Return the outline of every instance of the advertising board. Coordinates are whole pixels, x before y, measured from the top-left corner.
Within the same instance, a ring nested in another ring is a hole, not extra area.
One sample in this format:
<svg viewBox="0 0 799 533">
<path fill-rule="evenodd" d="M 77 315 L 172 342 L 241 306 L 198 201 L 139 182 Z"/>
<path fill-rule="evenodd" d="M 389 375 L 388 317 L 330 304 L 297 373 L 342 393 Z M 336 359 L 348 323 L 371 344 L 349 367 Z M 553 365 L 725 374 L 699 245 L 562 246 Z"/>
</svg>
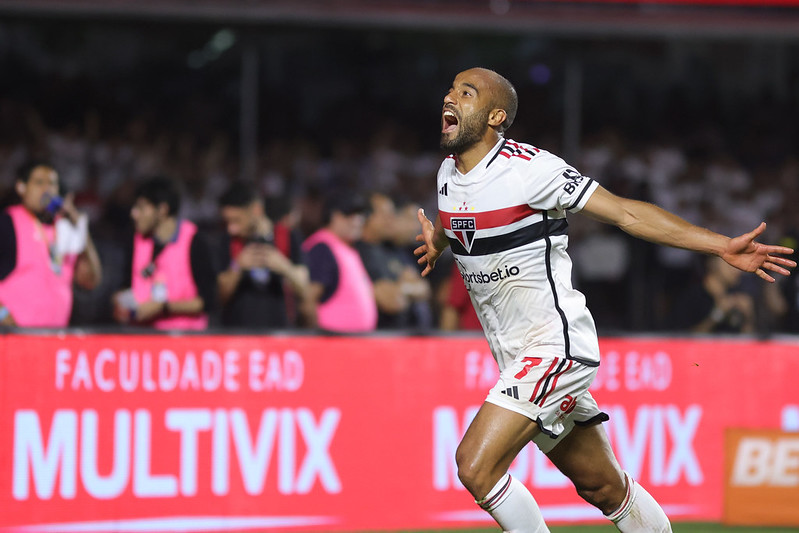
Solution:
<svg viewBox="0 0 799 533">
<path fill-rule="evenodd" d="M 490 523 L 458 481 L 454 460 L 456 445 L 498 373 L 485 341 L 477 337 L 359 337 L 96 335 L 4 335 L 0 344 L 0 532 L 67 531 L 339 531 L 440 528 Z M 722 519 L 724 491 L 724 434 L 727 427 L 778 428 L 799 402 L 792 376 L 799 375 L 799 344 L 740 341 L 602 338 L 603 361 L 592 392 L 611 419 L 605 426 L 623 466 L 656 497 L 674 521 Z M 567 480 L 531 445 L 512 464 L 512 474 L 529 487 L 552 523 L 602 520 L 600 513 L 580 500 Z"/>
</svg>

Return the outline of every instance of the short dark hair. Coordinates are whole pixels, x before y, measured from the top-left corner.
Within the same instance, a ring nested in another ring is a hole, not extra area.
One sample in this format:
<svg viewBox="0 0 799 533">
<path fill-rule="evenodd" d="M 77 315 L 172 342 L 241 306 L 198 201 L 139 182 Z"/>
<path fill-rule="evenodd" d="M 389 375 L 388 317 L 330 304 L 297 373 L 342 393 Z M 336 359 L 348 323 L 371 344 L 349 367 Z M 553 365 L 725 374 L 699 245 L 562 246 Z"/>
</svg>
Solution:
<svg viewBox="0 0 799 533">
<path fill-rule="evenodd" d="M 43 167 L 55 170 L 54 166 L 50 161 L 43 159 L 32 159 L 34 160 L 29 160 L 24 163 L 17 169 L 16 176 L 17 181 L 28 182 L 34 169 L 39 167 Z"/>
<path fill-rule="evenodd" d="M 518 109 L 518 96 L 516 91 L 511 82 L 501 75 L 497 74 L 499 85 L 498 93 L 496 97 L 498 101 L 494 103 L 499 107 L 505 110 L 506 114 L 506 118 L 499 127 L 499 132 L 504 133 L 511 126 L 515 119 Z"/>
<path fill-rule="evenodd" d="M 157 206 L 164 203 L 168 206 L 168 214 L 172 216 L 177 215 L 180 209 L 180 193 L 176 184 L 173 180 L 164 176 L 156 176 L 146 180 L 138 186 L 135 194 L 135 198 L 143 198 Z"/>
<path fill-rule="evenodd" d="M 370 209 L 370 205 L 368 201 L 361 193 L 352 191 L 344 191 L 328 195 L 323 197 L 324 204 L 323 209 L 322 223 L 326 225 L 330 222 L 333 212 L 339 212 L 347 216 L 355 214 L 368 214 Z"/>
<path fill-rule="evenodd" d="M 234 181 L 220 197 L 218 203 L 219 207 L 246 207 L 250 205 L 254 202 L 260 199 L 253 185 L 243 181 Z"/>
</svg>

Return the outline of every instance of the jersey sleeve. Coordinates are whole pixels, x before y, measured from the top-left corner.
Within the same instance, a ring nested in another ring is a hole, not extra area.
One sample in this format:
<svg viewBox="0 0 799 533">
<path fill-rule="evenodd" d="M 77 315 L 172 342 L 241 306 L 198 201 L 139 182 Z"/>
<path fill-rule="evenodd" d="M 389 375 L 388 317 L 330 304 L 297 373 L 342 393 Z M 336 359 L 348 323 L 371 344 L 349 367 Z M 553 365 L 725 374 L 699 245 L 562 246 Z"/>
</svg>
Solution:
<svg viewBox="0 0 799 533">
<path fill-rule="evenodd" d="M 558 157 L 548 153 L 540 153 L 529 166 L 523 177 L 525 197 L 529 205 L 535 209 L 546 210 L 577 212 L 581 210 L 598 186 L 597 182 L 591 178 L 582 175 L 574 168 Z"/>
</svg>

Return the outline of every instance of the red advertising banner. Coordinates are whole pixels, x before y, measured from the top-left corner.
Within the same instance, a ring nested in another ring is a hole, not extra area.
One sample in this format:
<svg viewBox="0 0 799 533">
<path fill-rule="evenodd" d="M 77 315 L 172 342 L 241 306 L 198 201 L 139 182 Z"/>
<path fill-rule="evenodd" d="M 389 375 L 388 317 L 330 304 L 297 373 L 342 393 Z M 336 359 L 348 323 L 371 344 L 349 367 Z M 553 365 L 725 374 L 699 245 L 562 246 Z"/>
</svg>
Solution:
<svg viewBox="0 0 799 533">
<path fill-rule="evenodd" d="M 479 338 L 185 336 L 62 335 L 44 336 L 8 335 L 0 337 L 0 532 L 197 531 L 340 531 L 441 528 L 490 523 L 457 480 L 454 461 L 455 447 L 498 373 L 485 341 Z M 612 420 L 605 425 L 623 466 L 659 500 L 673 520 L 718 520 L 722 517 L 725 427 L 778 428 L 799 423 L 799 399 L 794 376 L 799 375 L 799 343 L 776 343 L 650 339 L 602 339 L 603 362 L 592 392 Z M 512 467 L 513 474 L 530 488 L 551 522 L 601 520 L 600 513 L 580 500 L 570 485 L 532 445 L 523 451 Z"/>
</svg>

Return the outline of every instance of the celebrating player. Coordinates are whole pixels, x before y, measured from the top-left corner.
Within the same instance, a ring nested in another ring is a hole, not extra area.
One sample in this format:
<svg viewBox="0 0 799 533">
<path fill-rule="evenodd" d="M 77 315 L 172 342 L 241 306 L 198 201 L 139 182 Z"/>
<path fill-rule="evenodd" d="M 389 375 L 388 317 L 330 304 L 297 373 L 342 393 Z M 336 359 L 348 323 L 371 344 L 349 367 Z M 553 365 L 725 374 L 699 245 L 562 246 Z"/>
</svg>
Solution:
<svg viewBox="0 0 799 533">
<path fill-rule="evenodd" d="M 549 152 L 503 137 L 516 115 L 518 100 L 512 84 L 498 73 L 477 67 L 458 74 L 445 97 L 442 113 L 441 148 L 453 154 L 444 160 L 438 173 L 438 216 L 434 225 L 420 209 L 418 216 L 422 227 L 416 252 L 427 276 L 446 247 L 451 247 L 501 374 L 464 436 L 456 454 L 459 478 L 476 500 L 506 532 L 549 532 L 532 494 L 507 472 L 512 460 L 532 440 L 573 483 L 581 497 L 598 508 L 624 533 L 672 531 L 669 520 L 657 502 L 619 466 L 600 422 L 608 420 L 588 391 L 600 363 L 597 333 L 583 296 L 571 286 L 571 262 L 567 252 L 567 212 L 581 212 L 648 241 L 719 256 L 733 266 L 773 282 L 769 271 L 787 276 L 794 262 L 774 254 L 792 254 L 792 249 L 760 244 L 754 240 L 765 230 L 764 222 L 751 232 L 732 239 L 696 226 L 652 204 L 617 197 Z"/>
</svg>

